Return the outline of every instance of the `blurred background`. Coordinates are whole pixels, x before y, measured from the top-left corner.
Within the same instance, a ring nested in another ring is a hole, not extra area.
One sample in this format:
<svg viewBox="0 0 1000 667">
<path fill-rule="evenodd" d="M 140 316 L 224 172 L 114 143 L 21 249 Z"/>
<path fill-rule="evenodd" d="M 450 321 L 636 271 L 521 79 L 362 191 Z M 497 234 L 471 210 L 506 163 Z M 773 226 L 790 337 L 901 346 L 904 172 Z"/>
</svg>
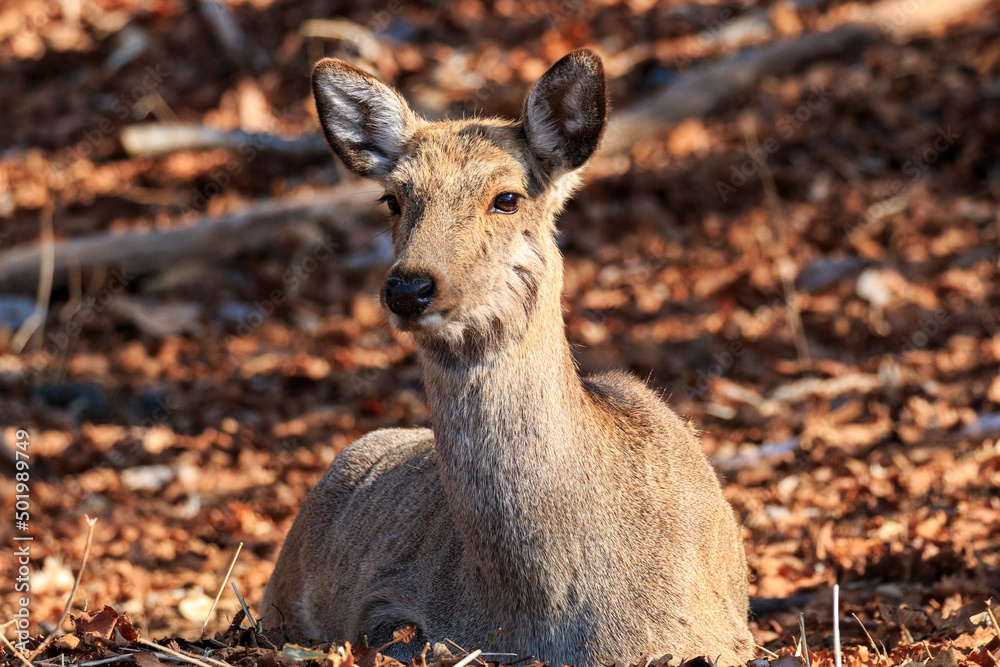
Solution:
<svg viewBox="0 0 1000 667">
<path fill-rule="evenodd" d="M 99 518 L 77 605 L 114 605 L 154 634 L 196 635 L 239 542 L 245 543 L 232 578 L 255 609 L 284 535 L 307 492 L 344 445 L 373 428 L 426 424 L 427 412 L 412 343 L 388 328 L 376 294 L 392 256 L 380 188 L 345 173 L 321 140 L 308 81 L 312 62 L 327 55 L 348 59 L 394 85 L 428 119 L 480 114 L 516 117 L 530 85 L 565 52 L 587 45 L 604 56 L 614 107 L 613 124 L 580 192 L 560 220 L 568 333 L 583 373 L 628 368 L 660 390 L 673 408 L 696 424 L 744 526 L 755 597 L 792 599 L 764 608 L 752 624 L 758 642 L 770 648 L 792 645 L 803 608 L 811 645 L 826 645 L 831 584 L 844 585 L 844 607 L 889 647 L 929 639 L 972 650 L 988 630 L 969 621 L 991 594 L 1000 600 L 1000 157 L 1000 2 L 977 0 L 494 1 L 160 0 L 3 0 L 0 13 L 0 556 L 13 573 L 15 433 L 30 432 L 33 619 L 52 625 L 58 618 L 82 555 L 87 515 Z M 16 609 L 13 576 L 0 578 L 0 620 Z M 227 592 L 211 626 L 220 628 L 240 605 Z M 868 643 L 859 624 L 844 625 L 845 643 Z"/>
</svg>

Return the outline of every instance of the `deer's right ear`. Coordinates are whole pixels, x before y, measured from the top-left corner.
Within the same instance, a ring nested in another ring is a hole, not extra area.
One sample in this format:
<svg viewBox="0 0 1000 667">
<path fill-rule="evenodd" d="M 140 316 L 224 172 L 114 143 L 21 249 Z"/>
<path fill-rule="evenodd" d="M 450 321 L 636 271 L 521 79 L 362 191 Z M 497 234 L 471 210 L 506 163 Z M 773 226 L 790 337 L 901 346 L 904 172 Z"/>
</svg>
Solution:
<svg viewBox="0 0 1000 667">
<path fill-rule="evenodd" d="M 406 146 L 416 127 L 416 117 L 402 97 L 388 86 L 364 71 L 341 60 L 323 58 L 313 69 L 312 84 L 320 122 L 328 142 L 333 150 L 349 169 L 361 176 L 378 179 L 387 175 L 396 161 L 402 156 Z"/>
</svg>

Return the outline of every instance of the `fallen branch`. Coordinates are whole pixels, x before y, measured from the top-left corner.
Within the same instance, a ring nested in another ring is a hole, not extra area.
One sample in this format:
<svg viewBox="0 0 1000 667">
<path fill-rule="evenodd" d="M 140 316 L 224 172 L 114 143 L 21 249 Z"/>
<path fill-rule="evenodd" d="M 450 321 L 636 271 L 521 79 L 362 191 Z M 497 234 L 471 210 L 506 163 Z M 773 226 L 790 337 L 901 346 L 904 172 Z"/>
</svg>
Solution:
<svg viewBox="0 0 1000 667">
<path fill-rule="evenodd" d="M 825 33 L 810 33 L 789 42 L 782 42 L 763 47 L 749 55 L 736 54 L 718 62 L 695 67 L 680 75 L 676 81 L 654 96 L 625 108 L 611 119 L 599 156 L 604 159 L 627 152 L 640 137 L 647 137 L 690 117 L 706 116 L 728 101 L 749 91 L 766 75 L 777 76 L 790 74 L 820 60 L 838 57 L 848 53 L 857 53 L 878 39 L 879 32 L 871 26 L 853 24 L 841 26 Z"/>
<path fill-rule="evenodd" d="M 153 156 L 187 150 L 205 150 L 221 148 L 246 154 L 259 152 L 298 157 L 324 156 L 329 154 L 330 150 L 324 138 L 319 135 L 307 135 L 293 139 L 288 139 L 265 133 L 250 133 L 239 130 L 224 131 L 189 123 L 151 123 L 130 126 L 123 129 L 120 138 L 122 145 L 129 154 L 135 156 Z"/>
<path fill-rule="evenodd" d="M 53 263 L 53 286 L 63 286 L 72 267 L 82 271 L 105 267 L 118 267 L 129 277 L 154 273 L 183 261 L 203 259 L 224 259 L 244 250 L 263 247 L 285 226 L 320 220 L 333 220 L 344 229 L 373 208 L 373 197 L 355 180 L 310 198 L 264 201 L 223 216 L 204 216 L 183 228 L 169 231 L 137 232 L 123 234 L 101 233 L 84 236 L 55 244 Z M 37 284 L 41 250 L 39 246 L 18 246 L 0 254 L 0 291 L 29 291 Z"/>
<path fill-rule="evenodd" d="M 801 70 L 818 61 L 860 54 L 863 49 L 886 39 L 901 41 L 921 32 L 942 26 L 985 4 L 986 0 L 924 0 L 915 7 L 911 0 L 885 0 L 860 10 L 854 21 L 837 26 L 825 32 L 806 33 L 794 39 L 764 46 L 750 53 L 737 53 L 717 62 L 692 68 L 680 75 L 676 81 L 654 96 L 623 109 L 610 122 L 599 156 L 602 160 L 627 152 L 637 140 L 676 124 L 687 118 L 705 116 L 726 102 L 751 90 L 766 76 L 785 76 Z"/>
</svg>

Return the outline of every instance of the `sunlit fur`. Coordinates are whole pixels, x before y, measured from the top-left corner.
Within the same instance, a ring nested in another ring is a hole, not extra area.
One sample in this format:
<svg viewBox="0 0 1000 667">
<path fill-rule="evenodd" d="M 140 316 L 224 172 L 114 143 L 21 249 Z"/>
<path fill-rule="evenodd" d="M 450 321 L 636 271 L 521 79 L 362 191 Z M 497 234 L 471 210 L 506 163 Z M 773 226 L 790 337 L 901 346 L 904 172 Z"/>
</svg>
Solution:
<svg viewBox="0 0 1000 667">
<path fill-rule="evenodd" d="M 555 217 L 580 181 L 579 168 L 595 150 L 606 120 L 605 82 L 599 58 L 581 50 L 559 61 L 531 90 L 522 122 L 483 119 L 430 123 L 415 117 L 398 95 L 359 70 L 338 61 L 321 61 L 313 77 L 320 117 L 334 151 L 357 173 L 376 177 L 401 206 L 391 223 L 396 260 L 389 274 L 432 276 L 438 290 L 425 311 L 410 318 L 392 316 L 393 326 L 412 332 L 423 370 L 432 428 L 378 430 L 346 447 L 308 497 L 287 538 L 261 606 L 264 626 L 283 629 L 289 639 L 386 643 L 398 626 L 417 625 L 418 641 L 389 649 L 403 660 L 421 652 L 425 641 L 451 640 L 468 647 L 484 644 L 499 630 L 491 650 L 534 655 L 548 662 L 596 667 L 601 659 L 707 655 L 725 665 L 740 664 L 752 655 L 753 642 L 747 627 L 747 567 L 740 529 L 693 431 L 641 382 L 622 372 L 581 379 L 566 339 L 561 308 L 563 262 L 555 242 Z M 503 191 L 522 195 L 516 213 L 491 212 L 491 201 Z"/>
</svg>

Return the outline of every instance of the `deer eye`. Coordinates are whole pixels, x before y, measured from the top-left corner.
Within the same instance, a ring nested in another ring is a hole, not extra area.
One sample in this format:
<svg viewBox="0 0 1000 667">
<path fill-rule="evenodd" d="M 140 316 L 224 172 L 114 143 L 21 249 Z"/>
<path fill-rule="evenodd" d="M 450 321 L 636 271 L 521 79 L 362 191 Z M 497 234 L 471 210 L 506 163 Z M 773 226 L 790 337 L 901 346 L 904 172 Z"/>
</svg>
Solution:
<svg viewBox="0 0 1000 667">
<path fill-rule="evenodd" d="M 392 215 L 401 215 L 401 207 L 396 197 L 391 194 L 386 194 L 378 199 L 378 203 L 386 203 Z"/>
<path fill-rule="evenodd" d="M 500 212 L 498 213 L 511 214 L 517 212 L 519 205 L 520 195 L 508 192 L 497 195 L 492 202 L 490 212 L 493 213 Z"/>
</svg>

